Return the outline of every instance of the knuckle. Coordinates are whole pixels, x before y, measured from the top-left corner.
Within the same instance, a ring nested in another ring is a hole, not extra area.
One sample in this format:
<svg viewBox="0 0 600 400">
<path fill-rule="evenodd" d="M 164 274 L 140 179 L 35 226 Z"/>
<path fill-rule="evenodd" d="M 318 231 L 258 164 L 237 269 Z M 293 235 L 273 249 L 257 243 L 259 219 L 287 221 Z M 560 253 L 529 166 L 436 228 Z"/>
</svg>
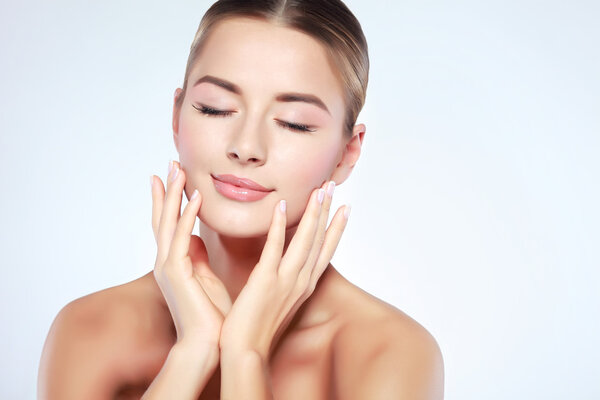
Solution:
<svg viewBox="0 0 600 400">
<path fill-rule="evenodd" d="M 288 292 L 293 290 L 294 287 L 296 282 L 296 278 L 292 276 L 288 273 L 282 272 L 280 269 L 278 279 L 279 284 L 283 289 L 284 290 Z"/>
<path fill-rule="evenodd" d="M 308 241 L 303 241 L 303 243 L 301 245 L 302 254 L 305 254 L 305 258 L 308 257 L 308 253 L 309 255 L 311 248 L 312 250 L 313 243 L 307 240 Z"/>
<path fill-rule="evenodd" d="M 302 299 L 304 298 L 306 289 L 303 287 L 298 286 L 292 291 L 293 297 L 293 298 L 298 299 Z"/>
<path fill-rule="evenodd" d="M 296 286 L 302 291 L 307 290 L 305 289 L 309 286 L 310 276 L 310 270 L 306 269 L 305 269 L 301 271 L 296 280 Z"/>
</svg>

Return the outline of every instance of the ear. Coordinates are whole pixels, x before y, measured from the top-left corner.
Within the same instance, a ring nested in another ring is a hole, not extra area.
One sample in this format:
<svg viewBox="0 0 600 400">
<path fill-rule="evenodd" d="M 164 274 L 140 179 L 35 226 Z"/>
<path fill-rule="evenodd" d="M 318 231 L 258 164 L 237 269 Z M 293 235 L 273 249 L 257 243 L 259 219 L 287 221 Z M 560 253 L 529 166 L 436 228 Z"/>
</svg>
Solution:
<svg viewBox="0 0 600 400">
<path fill-rule="evenodd" d="M 338 185 L 345 181 L 351 173 L 361 153 L 361 148 L 366 130 L 366 126 L 363 124 L 358 124 L 354 126 L 352 136 L 346 144 L 342 154 L 341 159 L 332 174 L 330 180 L 333 180 Z"/>
<path fill-rule="evenodd" d="M 174 143 L 178 153 L 179 153 L 178 143 L 179 119 L 181 107 L 179 107 L 177 103 L 179 96 L 183 95 L 183 91 L 180 87 L 175 90 L 174 96 L 173 109 L 172 123 L 173 135 Z"/>
</svg>

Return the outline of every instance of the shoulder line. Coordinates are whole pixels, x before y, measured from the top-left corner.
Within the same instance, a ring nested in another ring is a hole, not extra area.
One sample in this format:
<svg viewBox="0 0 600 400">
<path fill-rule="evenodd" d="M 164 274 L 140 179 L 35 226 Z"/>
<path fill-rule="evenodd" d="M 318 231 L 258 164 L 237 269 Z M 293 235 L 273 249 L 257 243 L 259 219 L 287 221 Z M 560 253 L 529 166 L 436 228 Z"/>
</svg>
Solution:
<svg viewBox="0 0 600 400">
<path fill-rule="evenodd" d="M 391 395 L 401 399 L 403 393 L 412 393 L 413 399 L 417 392 L 428 392 L 427 396 L 421 398 L 434 399 L 443 397 L 443 386 L 444 376 L 442 355 L 436 340 L 423 326 L 403 312 L 390 305 L 391 308 L 381 315 L 348 324 L 340 329 L 334 340 L 334 358 L 336 387 L 341 398 L 387 398 Z"/>
<path fill-rule="evenodd" d="M 38 379 L 38 395 L 42 397 L 73 398 L 79 396 L 90 398 L 105 396 L 112 396 L 111 390 L 118 384 L 118 379 L 113 368 L 117 353 L 114 348 L 120 345 L 114 342 L 116 330 L 115 315 L 111 311 L 115 308 L 103 291 L 84 296 L 70 302 L 59 311 L 50 328 L 41 356 Z"/>
</svg>

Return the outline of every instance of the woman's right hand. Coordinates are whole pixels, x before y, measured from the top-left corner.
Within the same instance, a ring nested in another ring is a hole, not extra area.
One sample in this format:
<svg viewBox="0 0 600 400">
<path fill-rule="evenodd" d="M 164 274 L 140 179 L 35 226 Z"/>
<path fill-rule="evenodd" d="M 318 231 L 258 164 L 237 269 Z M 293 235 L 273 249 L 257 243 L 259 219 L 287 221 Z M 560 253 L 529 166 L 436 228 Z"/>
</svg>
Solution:
<svg viewBox="0 0 600 400">
<path fill-rule="evenodd" d="M 231 307 L 231 301 L 227 291 L 221 280 L 212 272 L 209 266 L 206 248 L 200 237 L 191 234 L 202 200 L 199 192 L 195 190 L 180 217 L 182 195 L 186 177 L 178 162 L 170 161 L 166 195 L 162 182 L 159 177 L 152 176 L 152 225 L 158 249 L 154 270 L 154 276 L 170 310 L 177 331 L 177 342 L 196 346 L 200 345 L 219 346 L 220 331 L 225 316 Z"/>
</svg>

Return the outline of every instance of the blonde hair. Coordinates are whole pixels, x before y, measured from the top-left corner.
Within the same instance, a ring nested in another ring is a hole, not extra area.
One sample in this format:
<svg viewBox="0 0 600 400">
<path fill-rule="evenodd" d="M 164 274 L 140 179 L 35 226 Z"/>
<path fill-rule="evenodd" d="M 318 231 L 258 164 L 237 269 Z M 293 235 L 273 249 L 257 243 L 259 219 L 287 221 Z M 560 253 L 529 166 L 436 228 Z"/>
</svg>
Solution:
<svg viewBox="0 0 600 400">
<path fill-rule="evenodd" d="M 185 95 L 189 74 L 201 51 L 202 46 L 215 24 L 230 17 L 243 17 L 258 18 L 300 31 L 309 35 L 321 43 L 340 72 L 345 94 L 346 113 L 344 124 L 344 133 L 350 137 L 359 113 L 364 105 L 368 80 L 369 63 L 367 43 L 360 24 L 356 18 L 341 0 L 219 0 L 208 9 L 201 21 L 191 46 L 186 67 L 183 89 Z M 178 96 L 176 104 L 180 109 L 184 96 Z"/>
</svg>

